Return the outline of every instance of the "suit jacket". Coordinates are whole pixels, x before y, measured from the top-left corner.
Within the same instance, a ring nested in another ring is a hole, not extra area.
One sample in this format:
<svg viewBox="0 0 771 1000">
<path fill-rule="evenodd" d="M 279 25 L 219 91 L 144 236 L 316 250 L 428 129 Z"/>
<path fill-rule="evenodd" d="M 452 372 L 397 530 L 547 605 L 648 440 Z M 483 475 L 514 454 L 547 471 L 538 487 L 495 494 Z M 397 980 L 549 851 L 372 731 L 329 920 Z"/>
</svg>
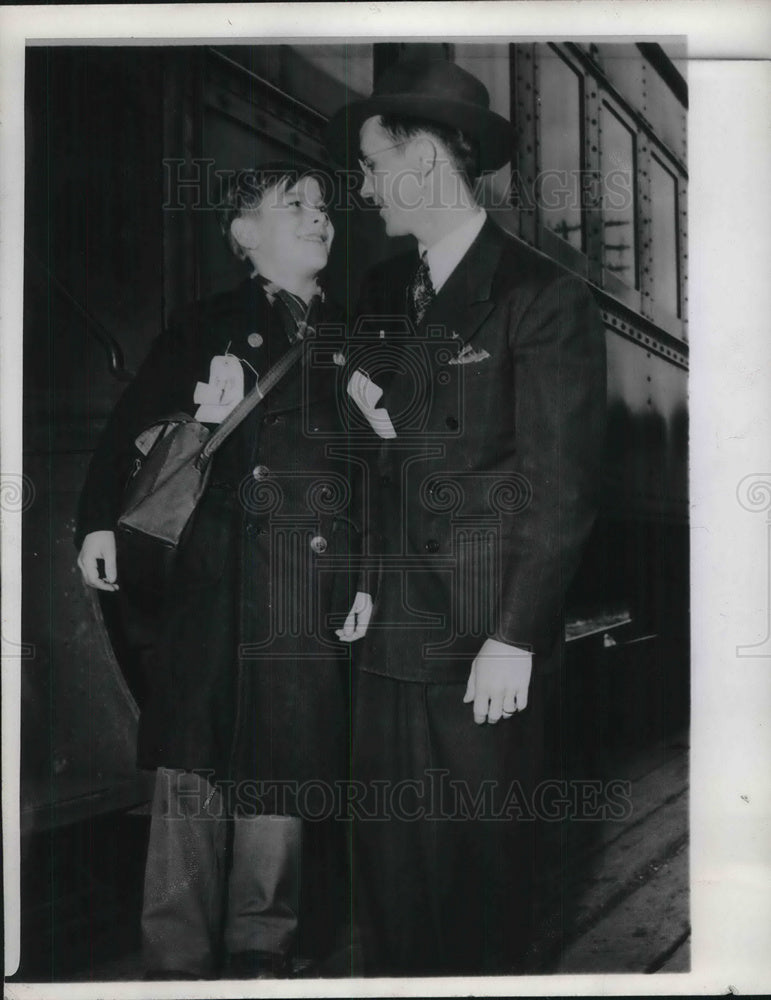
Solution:
<svg viewBox="0 0 771 1000">
<path fill-rule="evenodd" d="M 378 594 L 369 633 L 356 651 L 362 668 L 403 680 L 465 681 L 471 661 L 487 636 L 546 655 L 560 634 L 563 599 L 595 515 L 603 447 L 606 394 L 605 341 L 598 310 L 585 283 L 505 234 L 490 219 L 435 298 L 416 331 L 406 319 L 406 290 L 419 260 L 414 252 L 377 267 L 365 282 L 349 353 L 349 367 L 366 373 L 384 392 L 378 404 L 387 408 L 396 436 L 383 439 L 360 419 L 361 460 L 368 470 L 369 551 L 381 564 Z"/>
<path fill-rule="evenodd" d="M 340 318 L 326 307 L 302 364 L 297 364 L 215 454 L 210 481 L 177 560 L 175 577 L 164 604 L 154 608 L 154 629 L 144 654 L 148 693 L 140 718 L 138 757 L 140 766 L 210 769 L 219 777 L 253 780 L 332 781 L 345 776 L 345 672 L 330 613 L 343 619 L 351 603 L 346 566 L 358 532 L 350 516 L 349 472 L 338 388 L 340 367 L 333 360 L 344 334 Z M 97 447 L 81 499 L 77 543 L 90 531 L 114 528 L 126 476 L 136 453 L 134 438 L 155 421 L 176 411 L 197 412 L 193 397 L 197 381 L 208 382 L 212 357 L 228 352 L 243 360 L 246 393 L 254 383 L 253 368 L 263 375 L 290 346 L 279 310 L 271 306 L 258 282 L 246 281 L 239 288 L 188 308 L 162 335 L 114 411 Z M 118 594 L 132 622 L 142 594 Z M 292 811 L 292 802 L 265 806 L 275 811 Z"/>
</svg>

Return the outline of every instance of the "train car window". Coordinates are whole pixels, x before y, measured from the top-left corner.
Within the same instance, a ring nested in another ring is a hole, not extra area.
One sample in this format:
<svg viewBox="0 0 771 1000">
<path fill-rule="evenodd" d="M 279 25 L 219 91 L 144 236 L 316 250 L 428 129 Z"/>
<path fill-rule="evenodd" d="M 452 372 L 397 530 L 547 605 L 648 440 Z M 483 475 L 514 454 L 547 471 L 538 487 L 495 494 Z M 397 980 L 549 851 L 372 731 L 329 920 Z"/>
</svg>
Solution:
<svg viewBox="0 0 771 1000">
<path fill-rule="evenodd" d="M 686 110 L 667 84 L 652 67 L 646 67 L 646 85 L 644 111 L 656 134 L 663 142 L 679 159 L 684 161 L 686 156 Z"/>
<path fill-rule="evenodd" d="M 547 48 L 542 53 L 540 64 L 539 100 L 540 104 L 540 153 L 538 200 L 543 225 L 580 252 L 584 246 L 581 204 L 581 165 L 582 77 L 552 50 Z"/>
<path fill-rule="evenodd" d="M 652 252 L 651 256 L 654 305 L 657 310 L 662 310 L 671 316 L 680 316 L 679 295 L 677 220 L 677 182 L 675 177 L 654 154 L 651 158 L 650 174 L 651 182 L 651 234 Z"/>
<path fill-rule="evenodd" d="M 318 46 L 274 45 L 218 47 L 220 51 L 260 78 L 266 80 L 298 101 L 326 116 L 331 115 L 345 100 L 371 93 L 372 88 L 373 68 L 373 44 L 338 45 Z"/>
<path fill-rule="evenodd" d="M 488 88 L 491 110 L 509 118 L 510 104 L 510 67 L 509 48 L 507 44 L 458 43 L 453 46 L 453 61 L 460 67 L 476 76 Z"/>
<path fill-rule="evenodd" d="M 620 96 L 626 100 L 633 107 L 641 107 L 643 103 L 643 61 L 636 45 L 628 44 L 602 43 L 597 46 L 596 61 L 600 64 L 605 75 Z"/>
<path fill-rule="evenodd" d="M 332 115 L 341 105 L 339 88 L 332 88 L 327 81 L 334 81 L 343 86 L 350 97 L 370 94 L 373 87 L 373 44 L 326 44 L 322 46 L 291 46 L 296 69 L 292 77 L 292 92 L 297 94 L 300 98 L 326 115 Z M 319 90 L 319 79 L 326 84 Z"/>
<path fill-rule="evenodd" d="M 484 83 L 490 95 L 490 108 L 506 118 L 511 118 L 511 75 L 509 46 L 501 44 L 485 44 L 462 43 L 453 45 L 453 61 L 459 66 L 474 75 Z M 511 164 L 507 163 L 493 174 L 489 174 L 480 179 L 477 191 L 478 200 L 486 209 L 510 214 L 511 178 Z M 498 220 L 506 226 L 505 217 Z M 512 146 L 514 141 L 512 132 Z"/>
<path fill-rule="evenodd" d="M 605 101 L 601 108 L 601 156 L 603 227 L 603 262 L 605 270 L 635 289 L 639 286 L 636 223 L 636 198 L 635 191 L 636 169 L 636 136 Z"/>
</svg>

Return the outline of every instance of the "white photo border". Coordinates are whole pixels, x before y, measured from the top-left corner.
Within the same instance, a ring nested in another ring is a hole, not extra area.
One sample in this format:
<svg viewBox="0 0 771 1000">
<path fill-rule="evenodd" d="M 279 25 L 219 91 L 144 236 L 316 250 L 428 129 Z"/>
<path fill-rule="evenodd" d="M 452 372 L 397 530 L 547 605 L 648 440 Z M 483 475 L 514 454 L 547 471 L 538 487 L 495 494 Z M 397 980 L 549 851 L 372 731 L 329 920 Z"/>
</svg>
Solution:
<svg viewBox="0 0 771 1000">
<path fill-rule="evenodd" d="M 521 0 L 517 2 L 442 3 L 442 40 L 660 40 L 676 36 L 687 40 L 689 96 L 689 202 L 691 373 L 692 714 L 691 897 L 693 919 L 692 972 L 683 974 L 522 977 L 516 979 L 338 980 L 260 985 L 264 996 L 499 995 L 627 995 L 767 992 L 771 979 L 771 952 L 766 941 L 771 920 L 771 808 L 769 798 L 771 655 L 763 654 L 771 613 L 771 514 L 748 510 L 737 492 L 749 475 L 771 484 L 771 280 L 768 179 L 771 175 L 771 52 L 771 6 L 764 2 L 648 0 L 619 3 L 596 0 Z M 320 42 L 435 38 L 436 3 L 292 3 L 2 7 L 0 13 L 0 451 L 2 487 L 22 468 L 21 379 L 24 180 L 23 109 L 25 45 L 30 44 L 132 44 Z M 2 623 L 3 821 L 6 974 L 12 974 L 18 961 L 19 850 L 18 807 L 20 660 L 14 651 L 20 641 L 20 527 L 18 518 L 5 513 L 2 520 Z M 144 997 L 181 996 L 179 985 L 159 983 L 81 984 L 5 984 L 8 997 Z M 249 996 L 249 984 L 219 992 L 216 983 L 185 983 L 184 997 Z M 755 644 L 759 655 L 738 652 Z"/>
</svg>

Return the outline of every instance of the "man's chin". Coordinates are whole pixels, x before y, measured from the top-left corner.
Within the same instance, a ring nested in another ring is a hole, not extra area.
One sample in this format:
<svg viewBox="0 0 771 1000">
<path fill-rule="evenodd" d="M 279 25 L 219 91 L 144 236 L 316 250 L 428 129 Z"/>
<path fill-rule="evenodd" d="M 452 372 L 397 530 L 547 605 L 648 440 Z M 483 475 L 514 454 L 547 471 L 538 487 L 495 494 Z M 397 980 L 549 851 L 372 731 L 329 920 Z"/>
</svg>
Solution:
<svg viewBox="0 0 771 1000">
<path fill-rule="evenodd" d="M 382 216 L 386 235 L 389 237 L 396 237 L 410 235 L 409 230 L 402 224 L 388 216 Z"/>
</svg>

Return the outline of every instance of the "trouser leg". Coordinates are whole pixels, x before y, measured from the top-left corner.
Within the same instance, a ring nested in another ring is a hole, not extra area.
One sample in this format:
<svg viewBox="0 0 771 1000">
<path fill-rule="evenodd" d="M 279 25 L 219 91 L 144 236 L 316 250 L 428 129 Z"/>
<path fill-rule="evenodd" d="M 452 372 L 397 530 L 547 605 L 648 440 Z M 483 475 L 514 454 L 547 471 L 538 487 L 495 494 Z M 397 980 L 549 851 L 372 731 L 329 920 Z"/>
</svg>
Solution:
<svg viewBox="0 0 771 1000">
<path fill-rule="evenodd" d="M 221 797 L 205 778 L 191 772 L 161 768 L 157 771 L 145 876 L 142 918 L 143 958 L 146 970 L 178 972 L 206 976 L 216 968 L 224 897 L 226 826 Z"/>
<path fill-rule="evenodd" d="M 426 823 L 412 815 L 421 808 L 419 787 L 413 797 L 408 783 L 421 780 L 421 763 L 428 758 L 427 730 L 421 684 L 406 684 L 363 672 L 358 676 L 354 715 L 353 778 L 365 794 L 353 813 L 353 876 L 355 933 L 363 954 L 363 972 L 368 975 L 432 975 L 437 965 L 435 918 L 429 883 L 430 830 Z"/>
<path fill-rule="evenodd" d="M 444 974 L 506 974 L 521 971 L 529 943 L 532 922 L 535 818 L 531 809 L 533 781 L 541 754 L 536 713 L 539 699 L 536 682 L 531 689 L 532 704 L 522 714 L 493 726 L 474 724 L 470 705 L 463 703 L 464 685 L 429 685 L 426 702 L 432 761 L 446 769 L 453 785 L 444 799 L 445 817 L 432 823 L 431 881 L 438 919 L 439 967 Z"/>
<path fill-rule="evenodd" d="M 234 818 L 233 863 L 229 881 L 229 893 L 224 945 L 229 953 L 256 952 L 277 955 L 289 955 L 295 942 L 299 920 L 301 851 L 302 847 L 302 822 L 297 816 L 255 816 Z"/>
<path fill-rule="evenodd" d="M 354 883 L 357 889 L 357 914 L 366 944 L 375 945 L 375 970 L 384 974 L 472 974 L 517 971 L 526 947 L 532 910 L 533 824 L 527 805 L 539 749 L 533 711 L 496 726 L 475 726 L 470 705 L 463 704 L 464 685 L 407 683 L 362 673 L 358 681 L 354 738 L 354 777 L 368 787 L 370 803 L 376 801 L 375 785 L 384 789 L 385 817 L 355 820 Z"/>
</svg>

